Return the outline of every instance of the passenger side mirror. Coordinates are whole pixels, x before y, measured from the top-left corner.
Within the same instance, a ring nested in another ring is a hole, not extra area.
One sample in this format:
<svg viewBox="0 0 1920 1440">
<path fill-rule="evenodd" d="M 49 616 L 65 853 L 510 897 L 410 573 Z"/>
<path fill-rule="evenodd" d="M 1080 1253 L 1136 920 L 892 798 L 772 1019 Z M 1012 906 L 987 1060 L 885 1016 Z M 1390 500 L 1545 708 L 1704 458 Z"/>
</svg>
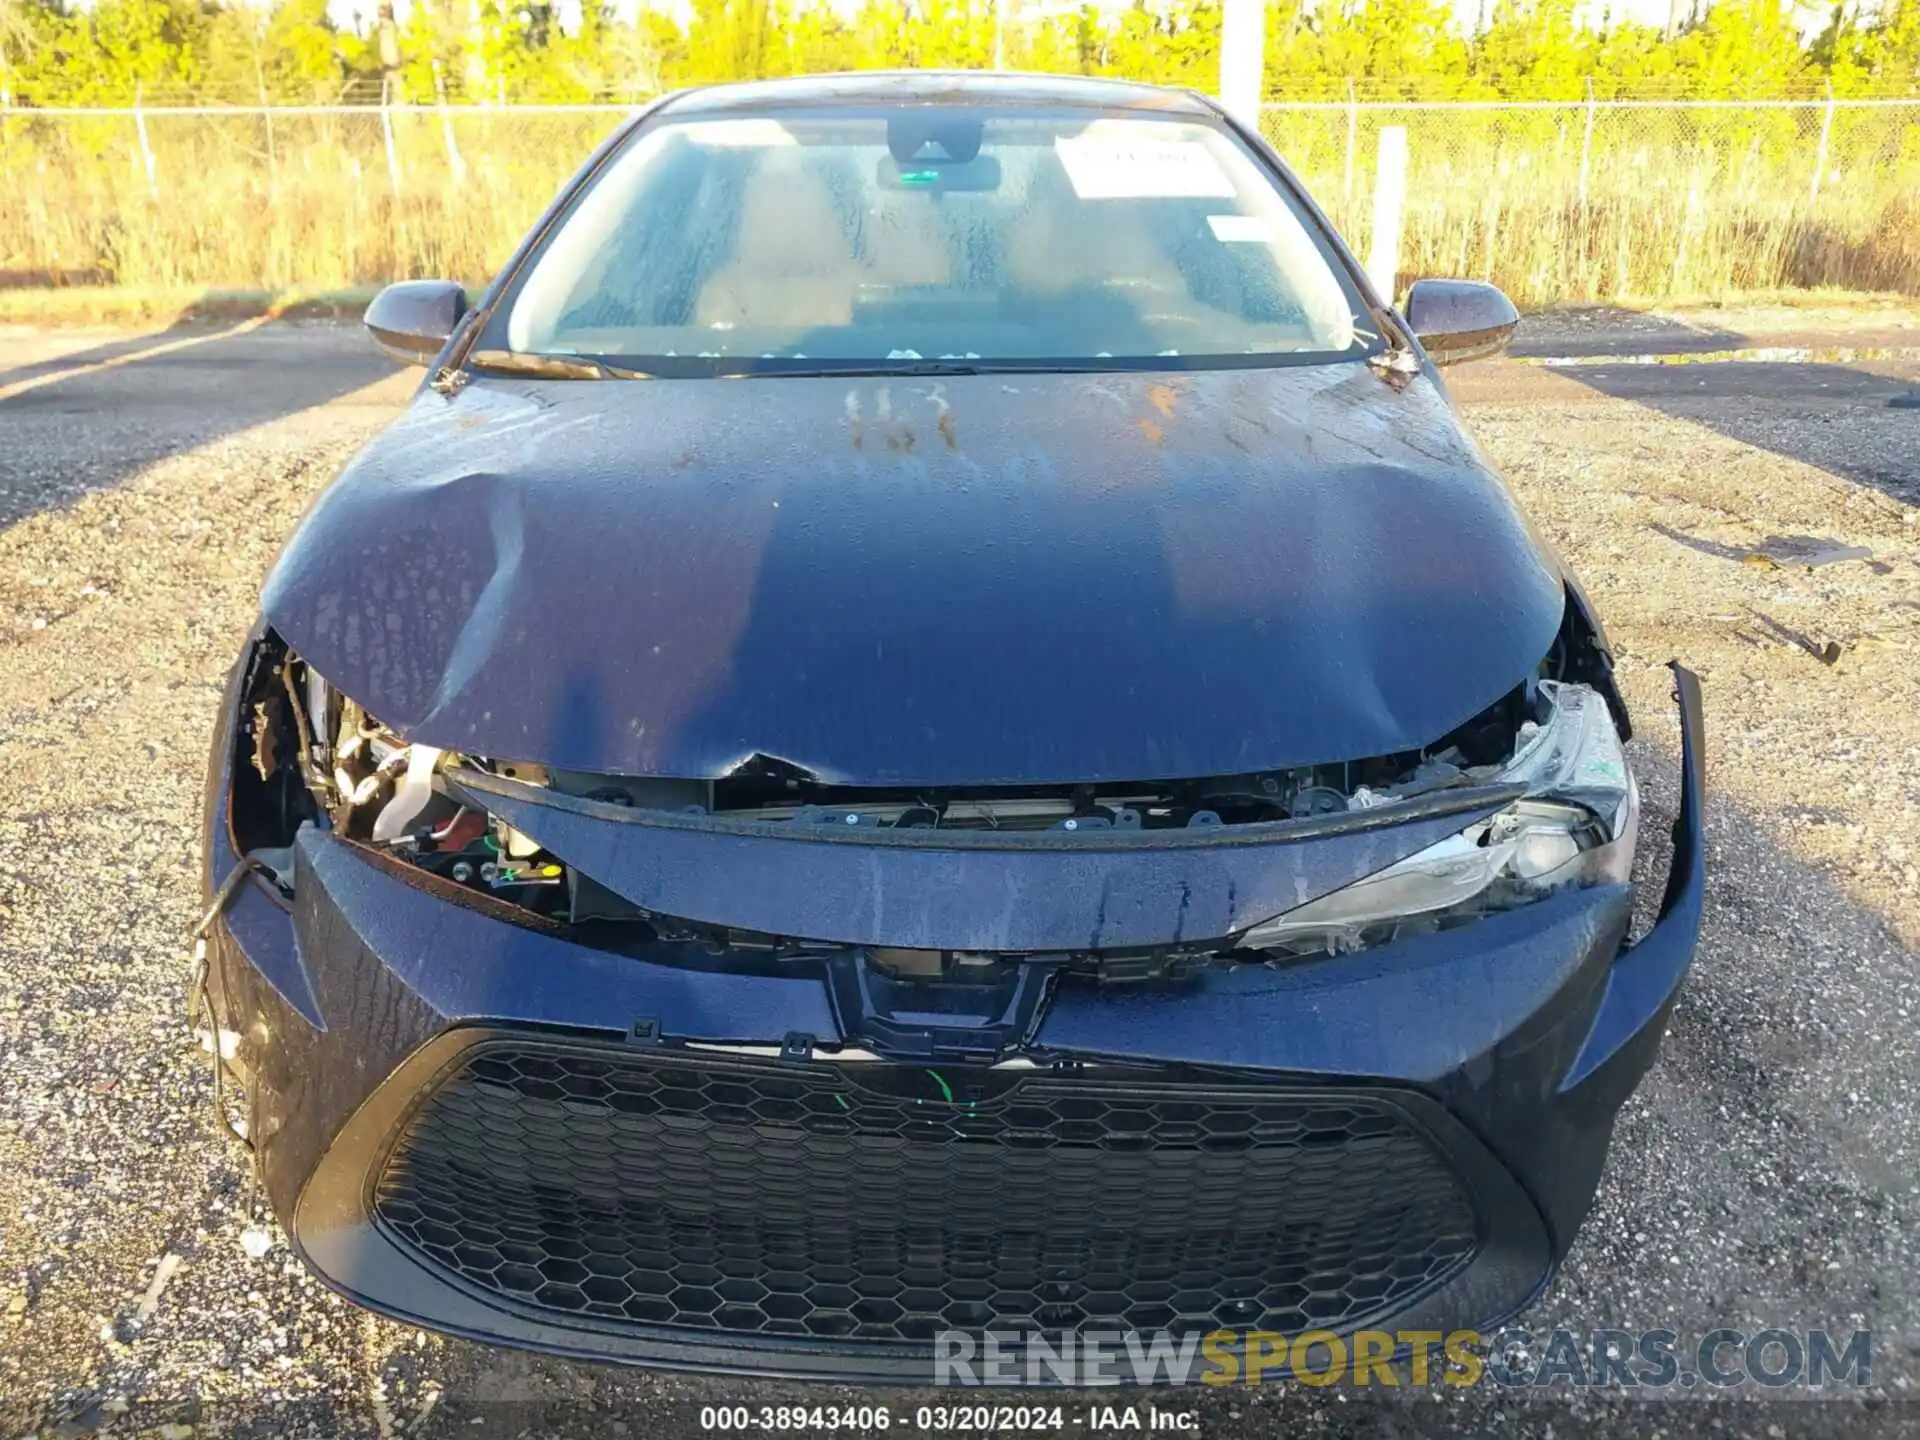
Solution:
<svg viewBox="0 0 1920 1440">
<path fill-rule="evenodd" d="M 1412 284 L 1405 309 L 1405 319 L 1434 365 L 1443 366 L 1495 356 L 1505 349 L 1519 321 L 1518 312 L 1505 295 L 1492 284 L 1463 280 L 1425 279 Z"/>
<path fill-rule="evenodd" d="M 426 365 L 441 349 L 469 308 L 465 288 L 445 279 L 395 282 L 379 292 L 365 311 L 364 324 L 375 346 L 386 356 L 404 365 Z"/>
</svg>

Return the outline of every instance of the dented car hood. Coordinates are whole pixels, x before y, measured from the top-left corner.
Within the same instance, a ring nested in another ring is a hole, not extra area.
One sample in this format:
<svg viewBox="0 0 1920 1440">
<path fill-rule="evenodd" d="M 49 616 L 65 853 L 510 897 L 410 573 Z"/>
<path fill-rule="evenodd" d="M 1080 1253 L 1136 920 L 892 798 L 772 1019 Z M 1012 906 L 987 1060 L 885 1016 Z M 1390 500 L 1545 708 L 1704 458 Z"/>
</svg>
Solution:
<svg viewBox="0 0 1920 1440">
<path fill-rule="evenodd" d="M 262 599 L 267 621 L 319 672 L 412 742 L 607 774 L 722 777 L 756 754 L 781 758 L 832 784 L 1022 784 L 1239 773 L 1393 753 L 1431 743 L 1531 673 L 1554 639 L 1565 602 L 1560 568 L 1461 431 L 1441 389 L 1424 375 L 1396 390 L 1359 362 L 1286 368 L 1134 374 L 571 382 L 476 379 L 452 399 L 428 390 L 323 493 L 280 557 Z"/>
</svg>

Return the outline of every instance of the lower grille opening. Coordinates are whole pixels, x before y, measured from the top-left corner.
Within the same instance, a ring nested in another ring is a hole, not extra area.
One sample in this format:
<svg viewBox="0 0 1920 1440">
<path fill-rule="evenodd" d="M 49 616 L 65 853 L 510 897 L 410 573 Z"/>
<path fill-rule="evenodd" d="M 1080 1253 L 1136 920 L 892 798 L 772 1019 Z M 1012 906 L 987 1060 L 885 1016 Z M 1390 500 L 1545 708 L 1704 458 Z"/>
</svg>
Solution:
<svg viewBox="0 0 1920 1440">
<path fill-rule="evenodd" d="M 516 1039 L 474 1046 L 410 1117 L 374 1187 L 376 1221 L 428 1263 L 505 1304 L 594 1321 L 762 1336 L 925 1345 L 941 1330 L 994 1327 L 1069 1330 L 1355 1329 L 1400 1310 L 1465 1269 L 1478 1249 L 1472 1198 L 1445 1155 L 1388 1097 L 1356 1090 L 1182 1083 L 860 1062 L 799 1064 Z"/>
</svg>

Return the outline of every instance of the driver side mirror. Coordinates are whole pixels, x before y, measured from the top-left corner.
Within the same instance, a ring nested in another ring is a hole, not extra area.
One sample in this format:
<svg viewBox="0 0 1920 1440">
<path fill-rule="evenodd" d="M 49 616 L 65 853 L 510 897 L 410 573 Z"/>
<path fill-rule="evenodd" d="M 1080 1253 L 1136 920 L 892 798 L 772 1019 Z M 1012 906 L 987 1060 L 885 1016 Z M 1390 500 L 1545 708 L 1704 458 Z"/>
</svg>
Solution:
<svg viewBox="0 0 1920 1440">
<path fill-rule="evenodd" d="M 1404 319 L 1436 367 L 1496 356 L 1505 349 L 1520 319 L 1515 307 L 1497 287 L 1483 282 L 1427 279 L 1415 282 L 1409 291 Z"/>
<path fill-rule="evenodd" d="M 375 346 L 388 357 L 405 365 L 426 365 L 437 355 L 469 309 L 465 287 L 446 280 L 418 280 L 393 283 L 381 290 L 366 309 L 363 322 Z"/>
</svg>

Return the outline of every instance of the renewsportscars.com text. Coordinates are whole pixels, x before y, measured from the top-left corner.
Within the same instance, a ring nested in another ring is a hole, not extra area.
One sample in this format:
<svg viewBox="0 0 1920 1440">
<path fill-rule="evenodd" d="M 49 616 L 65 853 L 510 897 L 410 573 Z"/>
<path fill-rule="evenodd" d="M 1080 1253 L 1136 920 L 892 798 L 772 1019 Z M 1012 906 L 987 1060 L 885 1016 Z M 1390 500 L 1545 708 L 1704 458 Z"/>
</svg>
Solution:
<svg viewBox="0 0 1920 1440">
<path fill-rule="evenodd" d="M 1259 1384 L 1289 1380 L 1313 1386 L 1424 1387 L 1428 1385 L 1708 1390 L 1866 1387 L 1872 1384 L 1871 1332 L 1715 1329 L 1690 1338 L 1671 1330 L 1555 1330 L 1541 1335 L 1511 1327 L 1487 1336 L 1475 1331 L 1362 1330 L 1343 1337 L 1323 1330 L 1287 1335 L 1273 1332 L 1222 1330 L 1207 1333 L 946 1331 L 934 1337 L 933 1383 L 946 1386 Z"/>
</svg>

